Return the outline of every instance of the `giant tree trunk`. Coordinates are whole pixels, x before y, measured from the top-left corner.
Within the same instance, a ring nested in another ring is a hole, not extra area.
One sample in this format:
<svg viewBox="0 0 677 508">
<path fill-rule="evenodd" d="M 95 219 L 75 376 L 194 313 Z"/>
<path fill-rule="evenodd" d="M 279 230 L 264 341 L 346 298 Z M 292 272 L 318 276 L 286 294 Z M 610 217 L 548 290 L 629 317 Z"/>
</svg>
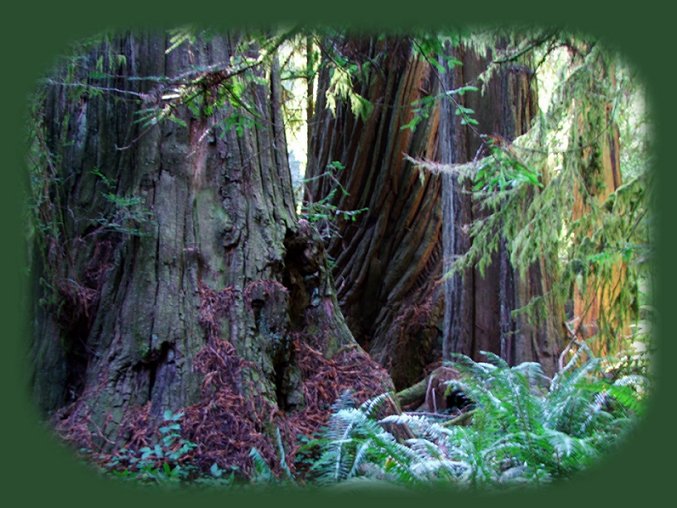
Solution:
<svg viewBox="0 0 677 508">
<path fill-rule="evenodd" d="M 324 94 L 328 85 L 328 75 L 320 77 L 315 120 L 308 170 L 311 177 L 321 174 L 327 164 L 336 159 L 347 167 L 338 177 L 350 195 L 336 197 L 334 203 L 343 210 L 370 209 L 355 222 L 339 222 L 339 236 L 329 241 L 329 253 L 336 258 L 335 271 L 339 300 L 351 330 L 377 361 L 388 368 L 398 388 L 411 384 L 422 376 L 425 365 L 457 351 L 477 358 L 482 350 L 494 351 L 513 363 L 529 360 L 541 361 L 548 372 L 553 370 L 560 336 L 561 312 L 556 308 L 549 319 L 536 325 L 512 317 L 512 311 L 528 303 L 531 297 L 547 292 L 549 280 L 545 261 L 531 268 L 527 280 L 520 279 L 509 262 L 509 255 L 504 245 L 483 276 L 476 270 L 469 270 L 461 276 L 442 279 L 454 257 L 467 251 L 470 241 L 465 226 L 482 215 L 466 187 L 459 185 L 454 177 L 421 172 L 403 156 L 447 162 L 466 162 L 478 155 L 481 139 L 461 123 L 453 107 L 445 100 L 412 130 L 401 128 L 412 119 L 415 100 L 473 82 L 490 60 L 460 48 L 456 55 L 464 64 L 439 76 L 426 62 L 413 58 L 408 40 L 390 40 L 386 42 L 345 40 L 344 52 L 358 59 L 376 61 L 369 81 L 356 90 L 374 104 L 374 110 L 365 122 L 356 118 L 346 105 L 338 106 L 335 118 L 324 106 Z M 509 140 L 527 131 L 536 105 L 529 70 L 523 66 L 499 70 L 483 96 L 468 94 L 461 100 L 476 111 L 481 133 L 500 135 Z M 314 180 L 309 186 L 308 199 L 319 200 L 329 193 L 332 183 Z"/>
<path fill-rule="evenodd" d="M 196 41 L 166 53 L 169 42 L 164 36 L 138 34 L 106 41 L 55 74 L 46 91 L 41 109 L 42 133 L 37 141 L 51 159 L 43 168 L 44 201 L 41 210 L 47 232 L 36 249 L 36 297 L 33 388 L 38 405 L 53 418 L 64 438 L 94 448 L 144 443 L 164 410 L 186 410 L 184 431 L 210 455 L 204 464 L 241 464 L 254 444 L 269 458 L 276 453 L 269 440 L 274 424 L 282 427 L 286 438 L 320 423 L 319 410 L 325 410 L 342 388 L 353 386 L 362 398 L 389 387 L 389 380 L 356 345 L 337 305 L 321 241 L 309 224 L 296 219 L 281 115 L 278 71 L 254 70 L 264 80 L 248 84 L 244 98 L 258 118 L 239 134 L 223 122 L 236 111 L 230 106 L 207 112 L 209 97 L 220 84 L 205 85 L 201 112 L 173 102 L 175 122 L 165 120 L 147 127 L 135 122 L 141 111 L 189 80 L 217 81 L 227 74 L 229 58 L 237 53 L 238 36 Z M 374 379 L 364 385 L 354 369 Z M 210 65 L 210 73 L 193 69 Z M 92 76 L 103 69 L 109 77 Z"/>
<path fill-rule="evenodd" d="M 618 128 L 612 117 L 612 105 L 604 95 L 592 93 L 585 101 L 577 100 L 575 123 L 575 127 L 572 131 L 571 141 L 578 151 L 574 159 L 579 165 L 578 170 L 582 180 L 579 185 L 574 187 L 574 199 L 573 220 L 579 220 L 584 216 L 591 213 L 591 208 L 602 206 L 609 196 L 621 186 L 622 182 L 620 167 L 620 137 Z M 608 281 L 592 273 L 588 274 L 586 282 L 583 287 L 576 285 L 573 301 L 573 331 L 578 338 L 588 339 L 599 334 L 599 338 L 591 343 L 594 352 L 601 355 L 611 353 L 622 337 L 630 334 L 629 323 L 621 321 L 611 309 L 621 294 L 621 289 L 626 280 L 626 267 L 622 261 L 618 261 L 611 267 L 612 275 Z M 614 67 L 598 65 L 598 78 L 607 79 L 615 83 Z M 595 83 L 590 83 L 589 87 L 590 91 L 595 91 Z M 588 234 L 598 225 L 593 223 Z"/>
<path fill-rule="evenodd" d="M 318 177 L 332 161 L 340 161 L 346 168 L 337 177 L 349 194 L 337 193 L 334 202 L 341 210 L 369 209 L 354 221 L 337 219 L 338 233 L 328 242 L 328 251 L 336 260 L 334 271 L 341 308 L 354 335 L 376 360 L 388 369 L 396 386 L 402 387 L 417 381 L 426 365 L 438 359 L 441 349 L 442 288 L 439 282 L 441 271 L 441 177 L 418 170 L 404 155 L 432 159 L 436 156 L 437 111 L 420 123 L 414 131 L 402 128 L 413 119 L 412 102 L 436 92 L 438 84 L 428 63 L 411 58 L 410 40 L 391 38 L 383 41 L 350 39 L 342 41 L 342 51 L 359 61 L 371 61 L 373 65 L 368 82 L 359 85 L 358 92 L 373 103 L 374 109 L 365 122 L 356 118 L 346 104 L 339 104 L 334 115 L 326 108 L 325 95 L 329 82 L 329 71 L 325 68 L 320 76 L 307 172 L 309 177 Z M 334 184 L 327 178 L 310 181 L 305 199 L 316 202 L 328 195 Z"/>
</svg>

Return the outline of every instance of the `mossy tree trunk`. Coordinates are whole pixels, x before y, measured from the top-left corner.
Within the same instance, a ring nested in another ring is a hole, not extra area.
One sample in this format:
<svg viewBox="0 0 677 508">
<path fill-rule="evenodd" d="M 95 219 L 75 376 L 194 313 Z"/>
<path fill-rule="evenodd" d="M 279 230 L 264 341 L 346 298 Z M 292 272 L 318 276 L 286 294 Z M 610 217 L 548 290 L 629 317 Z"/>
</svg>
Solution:
<svg viewBox="0 0 677 508">
<path fill-rule="evenodd" d="M 296 219 L 280 106 L 279 72 L 276 67 L 254 70 L 257 80 L 243 81 L 249 111 L 237 112 L 254 120 L 240 131 L 228 126 L 236 110 L 228 105 L 207 112 L 211 95 L 229 82 L 203 88 L 200 112 L 173 101 L 174 121 L 164 120 L 146 127 L 137 121 L 149 104 L 168 105 L 177 88 L 190 80 L 223 78 L 240 41 L 236 35 L 197 40 L 167 52 L 170 42 L 166 36 L 135 34 L 104 41 L 58 70 L 50 79 L 40 109 L 39 147 L 48 155 L 48 163 L 36 169 L 44 198 L 39 207 L 45 232 L 35 250 L 36 309 L 32 359 L 34 363 L 33 389 L 39 408 L 55 417 L 65 437 L 94 446 L 124 444 L 133 438 L 133 421 L 155 422 L 163 411 L 199 406 L 205 415 L 218 403 L 206 389 L 214 379 L 228 379 L 227 392 L 248 402 L 255 415 L 230 415 L 255 422 L 243 446 L 269 430 L 262 415 L 276 415 L 278 422 L 307 407 L 307 378 L 298 360 L 308 348 L 326 358 L 357 346 L 338 308 L 321 241 L 309 224 Z M 212 418 L 207 423 L 226 436 L 237 432 Z M 211 351 L 217 356 L 207 361 L 203 355 Z M 210 72 L 195 70 L 210 66 Z"/>
</svg>

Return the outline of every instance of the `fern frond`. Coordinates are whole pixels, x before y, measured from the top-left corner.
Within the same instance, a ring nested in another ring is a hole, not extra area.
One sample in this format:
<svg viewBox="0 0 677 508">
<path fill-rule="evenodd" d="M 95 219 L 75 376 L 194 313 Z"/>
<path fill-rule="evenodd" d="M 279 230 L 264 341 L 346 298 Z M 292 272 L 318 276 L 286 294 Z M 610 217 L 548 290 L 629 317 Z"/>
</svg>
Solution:
<svg viewBox="0 0 677 508">
<path fill-rule="evenodd" d="M 335 413 L 342 409 L 354 408 L 355 406 L 354 398 L 353 398 L 351 390 L 346 389 L 342 391 L 338 399 L 333 403 L 331 407 L 332 413 Z"/>
<path fill-rule="evenodd" d="M 494 353 L 487 351 L 480 351 L 480 354 L 486 357 L 488 361 L 488 363 L 494 366 L 499 369 L 508 369 L 509 367 L 508 363 L 498 355 Z"/>
<path fill-rule="evenodd" d="M 544 373 L 543 368 L 539 362 L 524 362 L 511 368 L 511 370 L 524 376 L 528 380 L 530 385 L 541 388 L 547 388 L 552 380 Z"/>
<path fill-rule="evenodd" d="M 439 442 L 448 439 L 452 432 L 448 429 L 439 424 L 432 421 L 422 416 L 416 415 L 401 414 L 399 415 L 390 415 L 380 420 L 381 424 L 388 423 L 406 426 L 416 434 L 428 440 Z"/>
<path fill-rule="evenodd" d="M 283 444 L 279 427 L 276 427 L 276 440 L 278 451 L 280 466 L 286 477 L 288 481 L 293 481 L 294 477 L 286 461 L 286 455 Z"/>
<path fill-rule="evenodd" d="M 464 477 L 470 468 L 466 463 L 444 459 L 429 459 L 427 460 L 418 462 L 410 468 L 419 480 L 449 479 L 456 479 Z"/>
<path fill-rule="evenodd" d="M 270 467 L 257 448 L 251 448 L 249 455 L 252 460 L 253 466 L 253 471 L 251 477 L 251 481 L 254 483 L 268 483 L 274 480 L 274 475 Z"/>
<path fill-rule="evenodd" d="M 370 440 L 365 440 L 359 447 L 355 455 L 352 466 L 346 478 L 352 478 L 358 476 L 360 467 L 368 456 L 368 453 L 372 444 Z"/>
<path fill-rule="evenodd" d="M 577 459 L 569 462 L 580 463 L 583 456 L 587 459 L 597 457 L 597 452 L 590 444 L 588 439 L 575 437 L 565 433 L 552 429 L 545 428 L 545 436 L 553 447 L 558 459 Z"/>
<path fill-rule="evenodd" d="M 378 411 L 383 408 L 387 400 L 391 397 L 389 393 L 386 392 L 366 401 L 361 405 L 359 409 L 368 417 L 375 417 Z"/>
</svg>

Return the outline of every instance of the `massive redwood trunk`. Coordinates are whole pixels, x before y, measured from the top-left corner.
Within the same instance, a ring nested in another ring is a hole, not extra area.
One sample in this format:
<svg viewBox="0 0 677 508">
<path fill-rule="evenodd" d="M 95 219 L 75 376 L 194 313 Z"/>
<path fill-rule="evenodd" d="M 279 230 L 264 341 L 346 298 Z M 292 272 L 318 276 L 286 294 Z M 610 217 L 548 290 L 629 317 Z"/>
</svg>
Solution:
<svg viewBox="0 0 677 508">
<path fill-rule="evenodd" d="M 417 380 L 426 365 L 438 359 L 441 351 L 442 289 L 440 282 L 442 255 L 441 232 L 441 177 L 418 169 L 404 158 L 405 154 L 421 158 L 434 159 L 437 148 L 437 110 L 413 130 L 402 128 L 414 118 L 411 103 L 438 91 L 438 82 L 428 63 L 411 58 L 411 42 L 406 39 L 391 38 L 377 42 L 373 39 L 342 40 L 342 51 L 358 62 L 370 61 L 372 65 L 369 80 L 358 85 L 357 91 L 374 104 L 374 109 L 365 122 L 356 118 L 346 104 L 338 104 L 335 116 L 326 108 L 325 96 L 330 76 L 327 68 L 320 74 L 308 165 L 307 176 L 318 177 L 332 161 L 338 161 L 346 167 L 337 177 L 349 194 L 337 193 L 333 202 L 342 210 L 369 209 L 354 221 L 337 219 L 338 233 L 328 242 L 328 251 L 335 259 L 334 273 L 341 308 L 354 335 L 373 357 L 388 369 L 396 385 L 405 386 Z M 310 181 L 305 198 L 316 202 L 328 195 L 335 183 L 325 178 Z"/>
<path fill-rule="evenodd" d="M 234 35 L 187 43 L 167 53 L 169 42 L 166 36 L 137 34 L 105 41 L 61 67 L 51 78 L 41 103 L 36 144 L 44 156 L 36 171 L 43 235 L 35 250 L 36 308 L 32 356 L 35 367 L 32 386 L 38 404 L 67 439 L 93 448 L 146 442 L 163 410 L 186 410 L 184 432 L 213 456 L 204 459 L 207 467 L 216 460 L 222 467 L 243 462 L 254 444 L 269 458 L 276 453 L 268 437 L 276 424 L 290 440 L 299 432 L 309 432 L 343 387 L 353 387 L 360 399 L 389 387 L 389 380 L 357 346 L 338 308 L 321 241 L 309 224 L 296 219 L 281 114 L 278 70 L 255 69 L 258 80 L 245 82 L 248 111 L 239 109 L 240 116 L 255 115 L 255 123 L 231 129 L 235 107 L 228 105 L 209 111 L 210 101 L 228 85 L 229 64 L 240 40 Z M 191 110 L 174 98 L 180 86 L 198 79 L 201 102 Z M 146 126 L 136 121 L 159 100 L 177 118 Z"/>
<path fill-rule="evenodd" d="M 603 205 L 607 198 L 622 185 L 620 165 L 620 135 L 612 115 L 612 105 L 603 94 L 593 95 L 585 100 L 576 100 L 576 127 L 572 130 L 571 143 L 577 151 L 575 159 L 579 165 L 577 169 L 582 181 L 574 189 L 573 219 L 578 220 L 591 212 L 591 208 Z M 583 287 L 576 285 L 573 301 L 573 329 L 578 337 L 585 339 L 600 335 L 591 345 L 595 352 L 602 355 L 612 352 L 623 337 L 630 333 L 629 323 L 621 321 L 616 312 L 610 311 L 621 294 L 622 287 L 626 282 L 626 266 L 621 260 L 611 266 L 612 276 L 609 281 L 590 272 Z M 613 66 L 598 65 L 598 78 L 616 83 Z M 598 224 L 593 222 L 587 234 L 591 234 Z M 589 88 L 592 92 L 596 89 L 595 83 L 590 82 Z"/>
<path fill-rule="evenodd" d="M 335 117 L 324 106 L 324 94 L 328 86 L 328 71 L 320 77 L 308 170 L 311 177 L 319 176 L 330 161 L 338 160 L 347 168 L 337 177 L 350 195 L 337 194 L 333 202 L 342 210 L 370 209 L 354 222 L 338 220 L 339 234 L 329 242 L 328 251 L 337 260 L 334 268 L 340 304 L 355 336 L 381 364 L 388 368 L 396 385 L 402 387 L 419 379 L 426 365 L 456 351 L 478 358 L 481 350 L 497 352 L 513 363 L 529 360 L 541 361 L 548 372 L 553 370 L 561 332 L 561 309 L 553 308 L 551 317 L 535 325 L 512 316 L 512 311 L 528 303 L 531 297 L 546 293 L 550 281 L 546 261 L 532 267 L 526 280 L 517 277 L 504 244 L 484 275 L 472 269 L 457 277 L 442 279 L 455 255 L 464 254 L 471 244 L 465 227 L 484 213 L 454 177 L 423 172 L 403 158 L 405 154 L 415 158 L 463 163 L 481 155 L 481 138 L 461 122 L 450 102 L 443 99 L 413 130 L 401 128 L 414 117 L 413 101 L 474 82 L 491 58 L 460 48 L 450 50 L 464 64 L 441 75 L 426 62 L 413 57 L 409 39 L 343 41 L 343 52 L 356 60 L 373 62 L 370 78 L 355 89 L 374 104 L 373 112 L 364 122 L 354 116 L 347 105 L 339 105 Z M 500 69 L 490 82 L 486 93 L 456 96 L 461 103 L 475 110 L 479 133 L 499 135 L 509 140 L 527 131 L 536 108 L 535 94 L 529 68 L 516 65 Z M 332 183 L 326 180 L 314 180 L 309 186 L 308 199 L 318 201 L 329 193 Z"/>
</svg>

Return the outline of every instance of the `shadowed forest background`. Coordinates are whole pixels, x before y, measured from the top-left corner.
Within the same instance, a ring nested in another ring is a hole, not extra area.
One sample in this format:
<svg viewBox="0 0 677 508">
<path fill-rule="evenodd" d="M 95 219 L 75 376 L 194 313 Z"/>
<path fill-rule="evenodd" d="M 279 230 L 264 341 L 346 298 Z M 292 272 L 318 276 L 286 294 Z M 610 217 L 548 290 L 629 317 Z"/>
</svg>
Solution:
<svg viewBox="0 0 677 508">
<path fill-rule="evenodd" d="M 215 34 L 184 28 L 162 33 L 105 34 L 76 45 L 40 83 L 33 100 L 29 161 L 32 218 L 29 236 L 34 301 L 31 387 L 35 402 L 61 438 L 106 473 L 144 481 L 238 485 L 249 481 L 309 484 L 362 481 L 422 484 L 435 480 L 480 487 L 547 482 L 579 472 L 609 449 L 642 412 L 650 381 L 650 149 L 643 89 L 632 69 L 599 42 L 554 30 L 375 35 L 293 28 L 274 31 Z"/>
</svg>

